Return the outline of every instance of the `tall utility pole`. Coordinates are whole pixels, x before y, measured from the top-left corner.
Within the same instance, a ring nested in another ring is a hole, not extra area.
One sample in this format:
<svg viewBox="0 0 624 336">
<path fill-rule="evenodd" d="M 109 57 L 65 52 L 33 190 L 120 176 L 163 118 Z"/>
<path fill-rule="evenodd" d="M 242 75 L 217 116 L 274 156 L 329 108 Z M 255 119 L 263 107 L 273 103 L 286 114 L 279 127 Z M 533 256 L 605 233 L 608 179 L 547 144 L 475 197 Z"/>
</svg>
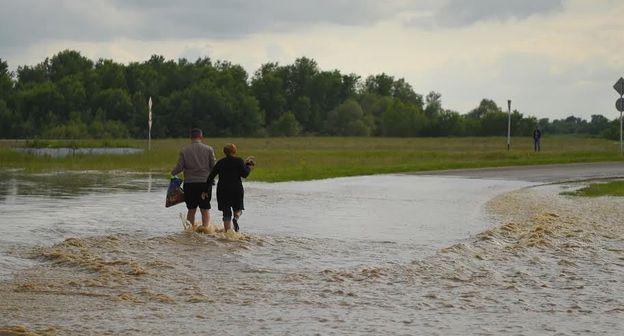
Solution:
<svg viewBox="0 0 624 336">
<path fill-rule="evenodd" d="M 508 123 L 507 142 L 507 149 L 509 152 L 510 148 L 511 142 L 510 143 L 511 127 L 511 100 L 508 100 Z"/>
</svg>

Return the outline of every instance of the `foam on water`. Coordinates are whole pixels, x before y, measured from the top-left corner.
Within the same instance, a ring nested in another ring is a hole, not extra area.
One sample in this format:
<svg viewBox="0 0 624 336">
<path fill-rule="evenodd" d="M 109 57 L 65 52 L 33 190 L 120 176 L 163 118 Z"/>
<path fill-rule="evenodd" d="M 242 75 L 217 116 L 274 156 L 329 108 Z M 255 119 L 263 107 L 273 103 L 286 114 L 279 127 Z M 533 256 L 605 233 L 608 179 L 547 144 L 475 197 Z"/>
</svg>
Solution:
<svg viewBox="0 0 624 336">
<path fill-rule="evenodd" d="M 142 335 L 198 334 L 401 334 L 464 335 L 467 330 L 474 334 L 493 335 L 507 334 L 528 335 L 620 334 L 624 329 L 620 317 L 624 309 L 624 211 L 618 198 L 585 199 L 558 195 L 563 187 L 554 185 L 523 189 L 499 196 L 487 203 L 487 211 L 497 224 L 428 253 L 404 243 L 405 239 L 358 240 L 351 237 L 307 237 L 273 234 L 224 232 L 221 226 L 211 224 L 204 233 L 192 232 L 184 219 L 171 232 L 155 235 L 141 231 L 75 235 L 53 244 L 19 245 L 14 248 L 13 256 L 32 261 L 28 266 L 14 272 L 8 280 L 0 282 L 0 325 L 43 334 L 137 334 Z"/>
<path fill-rule="evenodd" d="M 195 233 L 208 235 L 217 238 L 230 241 L 248 241 L 253 240 L 251 236 L 232 230 L 225 231 L 224 226 L 217 226 L 211 222 L 207 226 L 195 224 L 189 222 L 181 212 L 180 217 L 182 225 L 184 231 L 191 234 Z"/>
</svg>

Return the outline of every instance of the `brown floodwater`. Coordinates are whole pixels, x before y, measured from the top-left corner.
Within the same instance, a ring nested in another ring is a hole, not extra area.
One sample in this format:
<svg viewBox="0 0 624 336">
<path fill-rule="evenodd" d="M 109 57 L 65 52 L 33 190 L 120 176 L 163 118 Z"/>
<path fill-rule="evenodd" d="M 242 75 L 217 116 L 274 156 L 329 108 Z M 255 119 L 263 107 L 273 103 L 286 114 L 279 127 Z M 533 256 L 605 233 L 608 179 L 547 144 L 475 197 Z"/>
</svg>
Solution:
<svg viewBox="0 0 624 336">
<path fill-rule="evenodd" d="M 424 176 L 382 175 L 303 182 L 246 184 L 246 211 L 241 220 L 242 234 L 221 233 L 219 215 L 213 210 L 213 226 L 208 234 L 185 232 L 179 216 L 184 206 L 164 209 L 165 180 L 147 175 L 86 173 L 28 175 L 17 172 L 5 172 L 0 187 L 0 329 L 58 335 L 111 334 L 163 335 L 180 334 L 324 334 L 536 335 L 621 334 L 624 328 L 621 318 L 624 311 L 624 210 L 621 199 L 607 197 L 591 199 L 560 196 L 560 192 L 580 185 L 538 185 L 528 182 Z"/>
</svg>

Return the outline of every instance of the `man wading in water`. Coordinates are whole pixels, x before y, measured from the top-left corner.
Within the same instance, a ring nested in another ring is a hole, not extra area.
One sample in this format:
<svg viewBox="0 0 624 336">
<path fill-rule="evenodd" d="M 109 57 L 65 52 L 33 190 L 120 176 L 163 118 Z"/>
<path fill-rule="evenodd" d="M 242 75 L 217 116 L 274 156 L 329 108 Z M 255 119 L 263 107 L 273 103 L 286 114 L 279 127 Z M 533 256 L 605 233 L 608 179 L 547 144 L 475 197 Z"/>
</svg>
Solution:
<svg viewBox="0 0 624 336">
<path fill-rule="evenodd" d="M 211 196 L 211 185 L 206 184 L 207 178 L 215 166 L 216 159 L 213 148 L 203 143 L 202 144 L 203 135 L 201 130 L 197 128 L 193 128 L 190 133 L 191 144 L 184 146 L 180 152 L 178 162 L 174 169 L 171 171 L 171 175 L 176 175 L 182 171 L 184 174 L 184 182 L 183 187 L 186 205 L 188 210 L 187 215 L 187 219 L 195 229 L 195 218 L 197 206 L 201 209 L 202 223 L 205 229 L 209 225 L 210 217 L 209 213 Z"/>
</svg>

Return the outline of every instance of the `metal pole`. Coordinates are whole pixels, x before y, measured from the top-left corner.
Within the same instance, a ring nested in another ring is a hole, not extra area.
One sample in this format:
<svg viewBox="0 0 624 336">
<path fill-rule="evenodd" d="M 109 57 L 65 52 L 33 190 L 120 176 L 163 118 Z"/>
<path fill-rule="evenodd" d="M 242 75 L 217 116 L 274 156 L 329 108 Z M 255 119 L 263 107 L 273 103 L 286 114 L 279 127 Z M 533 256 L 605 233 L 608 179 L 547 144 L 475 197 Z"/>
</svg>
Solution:
<svg viewBox="0 0 624 336">
<path fill-rule="evenodd" d="M 511 125 L 511 100 L 508 100 L 508 123 L 507 142 L 507 149 L 509 152 L 510 148 L 510 143 Z"/>
<path fill-rule="evenodd" d="M 150 95 L 148 102 L 148 147 L 148 152 L 151 151 L 151 138 L 152 118 L 152 100 Z"/>
<path fill-rule="evenodd" d="M 620 79 L 615 83 L 614 88 L 620 95 L 620 98 L 616 102 L 616 108 L 620 113 L 620 151 L 622 155 L 624 155 L 623 128 L 623 123 L 624 101 L 624 77 L 620 77 Z"/>
</svg>

